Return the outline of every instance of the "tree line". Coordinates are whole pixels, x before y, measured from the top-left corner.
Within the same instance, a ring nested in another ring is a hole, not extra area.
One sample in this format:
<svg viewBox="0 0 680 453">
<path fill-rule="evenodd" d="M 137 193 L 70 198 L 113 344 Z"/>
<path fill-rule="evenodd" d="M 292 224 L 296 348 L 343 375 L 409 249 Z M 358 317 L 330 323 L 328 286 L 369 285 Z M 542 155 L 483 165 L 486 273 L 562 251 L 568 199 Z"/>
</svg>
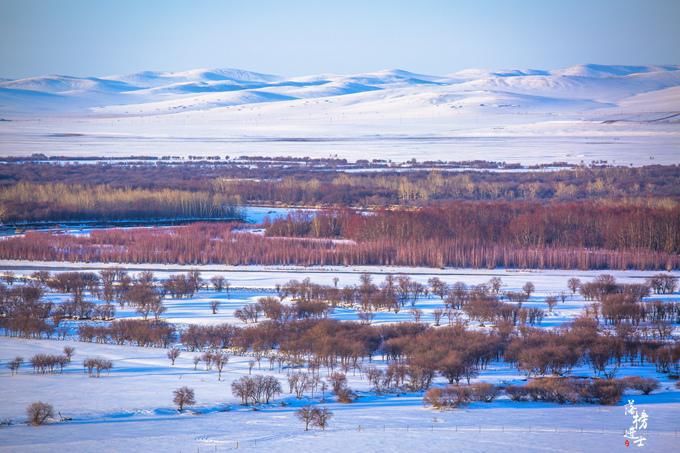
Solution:
<svg viewBox="0 0 680 453">
<path fill-rule="evenodd" d="M 680 194 L 680 170 L 676 165 L 632 168 L 620 167 L 581 167 L 550 171 L 528 171 L 502 172 L 429 170 L 419 164 L 411 164 L 407 170 L 384 168 L 379 172 L 345 172 L 342 165 L 331 162 L 297 165 L 277 164 L 275 158 L 246 165 L 223 165 L 192 163 L 167 165 L 161 164 L 73 164 L 55 165 L 25 162 L 0 164 L 0 180 L 9 188 L 20 184 L 45 185 L 45 189 L 61 187 L 63 197 L 70 199 L 83 187 L 95 192 L 106 186 L 110 190 L 143 189 L 159 193 L 166 189 L 188 192 L 202 192 L 230 196 L 245 204 L 272 204 L 279 203 L 301 205 L 356 206 L 416 205 L 443 200 L 561 200 L 641 198 L 671 198 L 676 200 Z M 16 203 L 19 193 L 10 191 L 11 196 L 5 201 Z"/>
<path fill-rule="evenodd" d="M 424 208 L 374 211 L 369 215 L 347 210 L 322 211 L 314 214 L 296 213 L 266 224 L 266 237 L 235 231 L 236 223 L 197 223 L 180 227 L 164 228 L 96 230 L 85 238 L 44 232 L 32 232 L 0 241 L 0 259 L 144 263 L 259 265 L 394 265 L 431 267 L 605 269 L 675 269 L 680 267 L 680 207 L 600 202 L 561 203 L 549 204 L 493 202 L 450 202 Z"/>
</svg>

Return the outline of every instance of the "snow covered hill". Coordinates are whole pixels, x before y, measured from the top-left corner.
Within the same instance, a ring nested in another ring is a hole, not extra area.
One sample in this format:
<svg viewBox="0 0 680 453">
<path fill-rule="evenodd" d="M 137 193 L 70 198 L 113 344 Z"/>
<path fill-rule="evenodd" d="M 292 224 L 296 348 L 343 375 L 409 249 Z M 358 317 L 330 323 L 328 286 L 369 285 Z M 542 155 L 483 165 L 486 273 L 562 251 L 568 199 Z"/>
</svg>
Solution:
<svg viewBox="0 0 680 453">
<path fill-rule="evenodd" d="M 1 81 L 0 86 L 3 94 L 0 112 L 44 113 L 42 104 L 36 105 L 35 98 L 46 99 L 38 94 L 55 95 L 52 112 L 115 114 L 120 115 L 172 114 L 184 110 L 206 110 L 232 105 L 328 98 L 383 90 L 386 99 L 406 98 L 399 106 L 418 106 L 424 101 L 434 105 L 447 104 L 456 108 L 477 103 L 480 91 L 485 93 L 485 104 L 533 108 L 544 98 L 550 107 L 556 99 L 579 100 L 574 103 L 557 103 L 563 106 L 568 104 L 572 110 L 583 111 L 601 107 L 603 102 L 614 108 L 617 102 L 636 95 L 647 94 L 633 103 L 624 103 L 625 107 L 653 111 L 657 99 L 648 93 L 680 86 L 680 66 L 624 66 L 580 65 L 555 71 L 514 69 L 497 71 L 467 70 L 444 76 L 417 74 L 401 70 L 391 70 L 349 75 L 324 75 L 289 78 L 234 69 L 201 69 L 179 72 L 157 72 L 149 71 L 126 75 L 84 78 L 55 75 Z M 369 110 L 376 109 L 373 96 L 351 99 L 352 106 L 364 101 L 372 103 Z M 678 110 L 680 106 L 673 102 L 663 109 Z M 217 101 L 224 94 L 225 102 Z"/>
<path fill-rule="evenodd" d="M 680 163 L 677 150 L 680 145 L 680 66 L 613 66 L 589 64 L 554 70 L 535 69 L 465 70 L 439 76 L 392 70 L 355 74 L 326 74 L 286 77 L 234 69 L 200 69 L 177 72 L 147 72 L 100 77 L 45 76 L 14 80 L 0 79 L 0 130 L 0 153 L 18 155 L 50 149 L 54 153 L 73 154 L 97 147 L 97 151 L 128 154 L 187 153 L 186 144 L 191 141 L 193 154 L 230 152 L 324 157 L 334 155 L 354 158 L 367 156 L 408 160 L 424 152 L 414 146 L 416 137 L 453 139 L 457 142 L 428 146 L 427 158 L 455 159 L 490 158 L 518 161 L 517 150 L 538 149 L 536 144 L 516 143 L 517 138 L 542 137 L 541 147 L 554 151 L 545 159 L 575 161 L 619 156 L 627 163 L 638 164 L 652 160 L 661 163 Z M 503 139 L 495 143 L 491 155 L 478 156 L 479 139 Z M 324 139 L 325 146 L 310 148 L 300 140 Z M 271 141 L 299 140 L 290 146 L 271 145 Z M 347 140 L 371 141 L 354 150 Z M 386 140 L 405 140 L 409 143 L 384 146 Z M 328 142 L 336 139 L 346 144 L 330 146 Z M 532 162 L 540 156 L 522 156 Z"/>
</svg>

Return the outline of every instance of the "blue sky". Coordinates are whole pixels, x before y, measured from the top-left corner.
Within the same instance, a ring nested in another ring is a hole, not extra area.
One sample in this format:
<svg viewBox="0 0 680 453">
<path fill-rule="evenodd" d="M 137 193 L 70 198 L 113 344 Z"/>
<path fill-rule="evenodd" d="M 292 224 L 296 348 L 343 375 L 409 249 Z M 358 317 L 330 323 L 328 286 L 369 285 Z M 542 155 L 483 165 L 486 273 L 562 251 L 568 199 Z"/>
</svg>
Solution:
<svg viewBox="0 0 680 453">
<path fill-rule="evenodd" d="M 284 75 L 298 75 L 325 72 L 346 73 L 396 68 L 440 75 L 466 68 L 556 68 L 581 63 L 624 64 L 647 64 L 680 63 L 680 0 L 516 0 L 320 1 L 112 0 L 0 0 L 0 76 L 14 78 L 40 74 L 103 75 L 149 70 L 178 70 L 202 67 L 234 67 Z"/>
</svg>

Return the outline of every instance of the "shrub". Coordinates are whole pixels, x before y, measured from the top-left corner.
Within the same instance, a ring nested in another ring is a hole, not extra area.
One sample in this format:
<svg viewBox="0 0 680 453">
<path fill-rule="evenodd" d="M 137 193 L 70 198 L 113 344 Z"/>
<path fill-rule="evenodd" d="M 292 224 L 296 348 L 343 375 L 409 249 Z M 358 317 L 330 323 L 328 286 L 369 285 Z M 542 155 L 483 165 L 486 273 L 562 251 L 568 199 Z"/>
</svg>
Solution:
<svg viewBox="0 0 680 453">
<path fill-rule="evenodd" d="M 442 388 L 432 388 L 427 391 L 424 397 L 424 403 L 432 406 L 437 409 L 456 408 L 468 404 L 472 398 L 472 391 L 471 386 L 465 386 L 449 385 Z"/>
<path fill-rule="evenodd" d="M 572 378 L 539 378 L 531 381 L 526 385 L 529 395 L 533 401 L 539 401 L 556 402 L 560 404 L 571 403 L 578 403 L 582 398 L 582 382 Z"/>
<path fill-rule="evenodd" d="M 513 385 L 505 387 L 506 394 L 510 397 L 512 401 L 527 401 L 529 397 L 529 390 L 524 386 L 511 386 Z"/>
<path fill-rule="evenodd" d="M 489 403 L 495 399 L 498 394 L 498 389 L 495 385 L 488 383 L 482 382 L 477 383 L 469 385 L 470 392 L 470 396 L 471 400 L 485 402 Z"/>
<path fill-rule="evenodd" d="M 592 379 L 560 378 L 539 378 L 531 381 L 526 386 L 508 386 L 505 391 L 513 401 L 526 401 L 530 399 L 534 401 L 556 402 L 560 404 L 587 402 L 608 405 L 616 404 L 622 396 L 624 385 L 621 381 L 614 379 Z"/>
<path fill-rule="evenodd" d="M 30 424 L 34 426 L 38 426 L 43 424 L 50 418 L 54 417 L 54 410 L 52 405 L 38 401 L 40 402 L 35 402 L 28 406 L 27 411 L 28 419 Z"/>
<path fill-rule="evenodd" d="M 338 400 L 338 402 L 343 403 L 352 403 L 356 398 L 356 394 L 350 389 L 346 387 L 342 387 L 344 388 L 339 389 L 336 393 Z"/>
<path fill-rule="evenodd" d="M 621 380 L 625 387 L 640 391 L 645 395 L 647 395 L 660 387 L 659 381 L 653 378 L 647 378 L 636 376 L 630 376 L 622 379 Z"/>
<path fill-rule="evenodd" d="M 590 392 L 597 403 L 604 405 L 614 405 L 618 403 L 623 393 L 624 387 L 621 381 L 613 379 L 595 379 L 590 385 Z"/>
</svg>

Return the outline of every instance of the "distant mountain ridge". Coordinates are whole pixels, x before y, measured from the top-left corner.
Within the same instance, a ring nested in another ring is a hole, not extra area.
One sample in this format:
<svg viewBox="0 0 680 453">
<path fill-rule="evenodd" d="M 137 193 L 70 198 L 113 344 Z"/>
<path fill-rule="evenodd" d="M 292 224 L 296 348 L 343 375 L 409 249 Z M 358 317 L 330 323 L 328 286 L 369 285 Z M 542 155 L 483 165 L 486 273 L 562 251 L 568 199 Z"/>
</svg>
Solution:
<svg viewBox="0 0 680 453">
<path fill-rule="evenodd" d="M 655 111 L 655 103 L 663 106 L 663 110 L 680 111 L 674 97 L 662 103 L 650 93 L 680 87 L 680 65 L 657 65 L 639 66 L 584 64 L 556 70 L 530 69 L 513 69 L 492 71 L 477 69 L 459 71 L 443 76 L 420 74 L 398 69 L 346 75 L 326 74 L 285 78 L 281 76 L 231 68 L 201 69 L 172 72 L 146 71 L 130 74 L 99 77 L 76 77 L 65 75 L 50 75 L 12 80 L 0 79 L 0 112 L 3 116 L 20 115 L 52 115 L 67 114 L 141 116 L 171 114 L 253 104 L 320 100 L 329 101 L 347 95 L 346 107 L 354 109 L 361 105 L 380 110 L 395 104 L 404 109 L 420 109 L 427 105 L 448 106 L 453 109 L 493 106 L 501 108 L 532 109 L 559 108 L 579 111 L 611 107 L 634 108 L 640 111 Z"/>
</svg>

